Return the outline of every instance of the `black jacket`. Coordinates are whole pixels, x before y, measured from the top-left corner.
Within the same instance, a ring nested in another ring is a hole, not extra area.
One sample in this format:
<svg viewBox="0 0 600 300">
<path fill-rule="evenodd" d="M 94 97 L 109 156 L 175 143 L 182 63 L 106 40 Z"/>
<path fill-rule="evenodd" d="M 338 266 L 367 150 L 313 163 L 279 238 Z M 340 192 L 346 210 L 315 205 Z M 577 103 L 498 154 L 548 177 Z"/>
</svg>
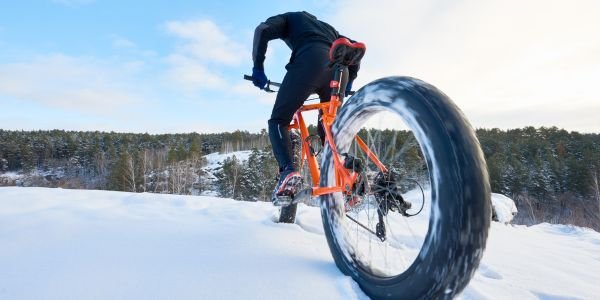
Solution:
<svg viewBox="0 0 600 300">
<path fill-rule="evenodd" d="M 334 40 L 343 37 L 331 25 L 319 20 L 315 17 L 307 12 L 290 12 L 271 17 L 264 22 L 258 25 L 255 31 L 253 46 L 253 60 L 255 68 L 263 69 L 267 45 L 270 40 L 277 39 L 282 39 L 288 46 L 292 50 L 291 61 L 304 50 L 310 47 L 321 47 L 329 49 Z M 355 79 L 360 65 L 349 66 L 350 81 Z"/>
</svg>

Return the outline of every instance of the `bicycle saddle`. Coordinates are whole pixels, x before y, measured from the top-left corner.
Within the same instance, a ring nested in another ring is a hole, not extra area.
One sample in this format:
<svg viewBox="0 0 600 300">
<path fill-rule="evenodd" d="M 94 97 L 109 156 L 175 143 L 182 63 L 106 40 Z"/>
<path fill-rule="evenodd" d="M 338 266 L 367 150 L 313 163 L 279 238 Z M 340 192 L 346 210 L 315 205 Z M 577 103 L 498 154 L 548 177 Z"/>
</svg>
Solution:
<svg viewBox="0 0 600 300">
<path fill-rule="evenodd" d="M 366 51 L 366 47 L 364 43 L 356 42 L 352 42 L 346 38 L 337 38 L 333 43 L 330 49 L 330 60 L 332 64 L 341 64 L 346 66 L 359 64 Z"/>
</svg>

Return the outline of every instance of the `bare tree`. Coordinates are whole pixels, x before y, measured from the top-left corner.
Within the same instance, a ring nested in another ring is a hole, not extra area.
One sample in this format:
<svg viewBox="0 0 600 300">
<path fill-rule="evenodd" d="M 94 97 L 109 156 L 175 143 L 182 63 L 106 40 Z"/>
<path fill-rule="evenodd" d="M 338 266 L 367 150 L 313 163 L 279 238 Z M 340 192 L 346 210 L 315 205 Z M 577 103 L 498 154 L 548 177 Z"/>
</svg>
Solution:
<svg viewBox="0 0 600 300">
<path fill-rule="evenodd" d="M 598 211 L 596 216 L 599 220 L 600 218 L 600 195 L 599 178 L 599 174 L 597 170 L 593 170 L 592 173 L 592 188 L 594 192 L 596 200 L 597 206 Z"/>
<path fill-rule="evenodd" d="M 153 169 L 152 162 L 151 158 L 150 160 L 149 158 L 150 154 L 148 153 L 151 152 L 147 149 L 145 149 L 144 148 L 141 165 L 142 163 L 142 169 L 143 183 L 142 192 L 146 192 L 147 184 L 147 177 L 149 176 L 148 171 Z"/>
<path fill-rule="evenodd" d="M 135 186 L 136 181 L 135 170 L 133 157 L 129 156 L 128 154 L 127 161 L 125 177 L 127 184 L 130 188 L 131 193 L 132 192 L 136 192 L 136 184 Z"/>
<path fill-rule="evenodd" d="M 232 194 L 234 198 L 236 195 L 236 189 L 238 185 L 239 181 L 239 176 L 241 173 L 241 166 L 240 164 L 236 162 L 237 163 L 233 166 L 231 175 L 232 185 Z M 234 158 L 235 160 L 235 155 Z"/>
</svg>

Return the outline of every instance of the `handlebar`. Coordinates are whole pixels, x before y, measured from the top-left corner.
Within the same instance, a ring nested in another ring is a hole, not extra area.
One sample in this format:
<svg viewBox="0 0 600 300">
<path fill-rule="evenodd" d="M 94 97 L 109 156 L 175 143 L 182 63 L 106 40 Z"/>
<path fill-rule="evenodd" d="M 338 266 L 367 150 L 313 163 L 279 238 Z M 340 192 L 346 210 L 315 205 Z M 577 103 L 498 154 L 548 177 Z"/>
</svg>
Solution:
<svg viewBox="0 0 600 300">
<path fill-rule="evenodd" d="M 281 87 L 281 83 L 273 82 L 269 80 L 268 79 L 266 87 L 262 90 L 264 90 L 267 92 L 277 92 L 269 88 L 272 86 L 277 87 Z M 246 80 L 253 81 L 253 77 L 248 75 L 244 75 L 244 79 Z"/>
<path fill-rule="evenodd" d="M 265 91 L 270 92 L 277 92 L 275 91 L 270 89 L 270 86 L 279 87 L 281 87 L 281 83 L 275 82 L 268 80 L 267 83 L 266 87 L 264 89 Z M 249 81 L 253 81 L 253 77 L 249 75 L 244 75 L 244 79 Z M 355 94 L 355 91 L 351 91 L 346 95 L 348 95 L 350 96 Z"/>
</svg>

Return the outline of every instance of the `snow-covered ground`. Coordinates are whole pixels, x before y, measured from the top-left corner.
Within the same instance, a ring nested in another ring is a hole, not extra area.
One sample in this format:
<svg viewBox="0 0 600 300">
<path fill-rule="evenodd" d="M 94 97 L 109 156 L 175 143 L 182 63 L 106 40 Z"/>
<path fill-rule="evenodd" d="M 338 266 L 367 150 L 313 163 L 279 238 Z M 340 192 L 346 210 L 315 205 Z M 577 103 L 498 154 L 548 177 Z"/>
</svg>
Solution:
<svg viewBox="0 0 600 300">
<path fill-rule="evenodd" d="M 235 156 L 238 160 L 242 161 L 246 161 L 252 152 L 252 151 L 247 150 L 245 151 L 239 151 L 228 153 L 224 153 L 216 152 L 203 156 L 206 161 L 206 168 L 212 169 L 220 167 L 225 159 Z"/>
<path fill-rule="evenodd" d="M 220 198 L 56 189 L 7 187 L 0 189 L 0 299 L 367 299 L 355 283 L 337 269 L 330 255 L 321 225 L 319 208 L 300 205 L 296 224 L 276 224 L 277 209 L 266 203 L 249 203 Z M 594 231 L 570 226 L 543 224 L 531 227 L 506 225 L 493 222 L 488 245 L 480 269 L 461 296 L 465 299 L 599 299 L 600 293 L 600 234 Z"/>
</svg>

